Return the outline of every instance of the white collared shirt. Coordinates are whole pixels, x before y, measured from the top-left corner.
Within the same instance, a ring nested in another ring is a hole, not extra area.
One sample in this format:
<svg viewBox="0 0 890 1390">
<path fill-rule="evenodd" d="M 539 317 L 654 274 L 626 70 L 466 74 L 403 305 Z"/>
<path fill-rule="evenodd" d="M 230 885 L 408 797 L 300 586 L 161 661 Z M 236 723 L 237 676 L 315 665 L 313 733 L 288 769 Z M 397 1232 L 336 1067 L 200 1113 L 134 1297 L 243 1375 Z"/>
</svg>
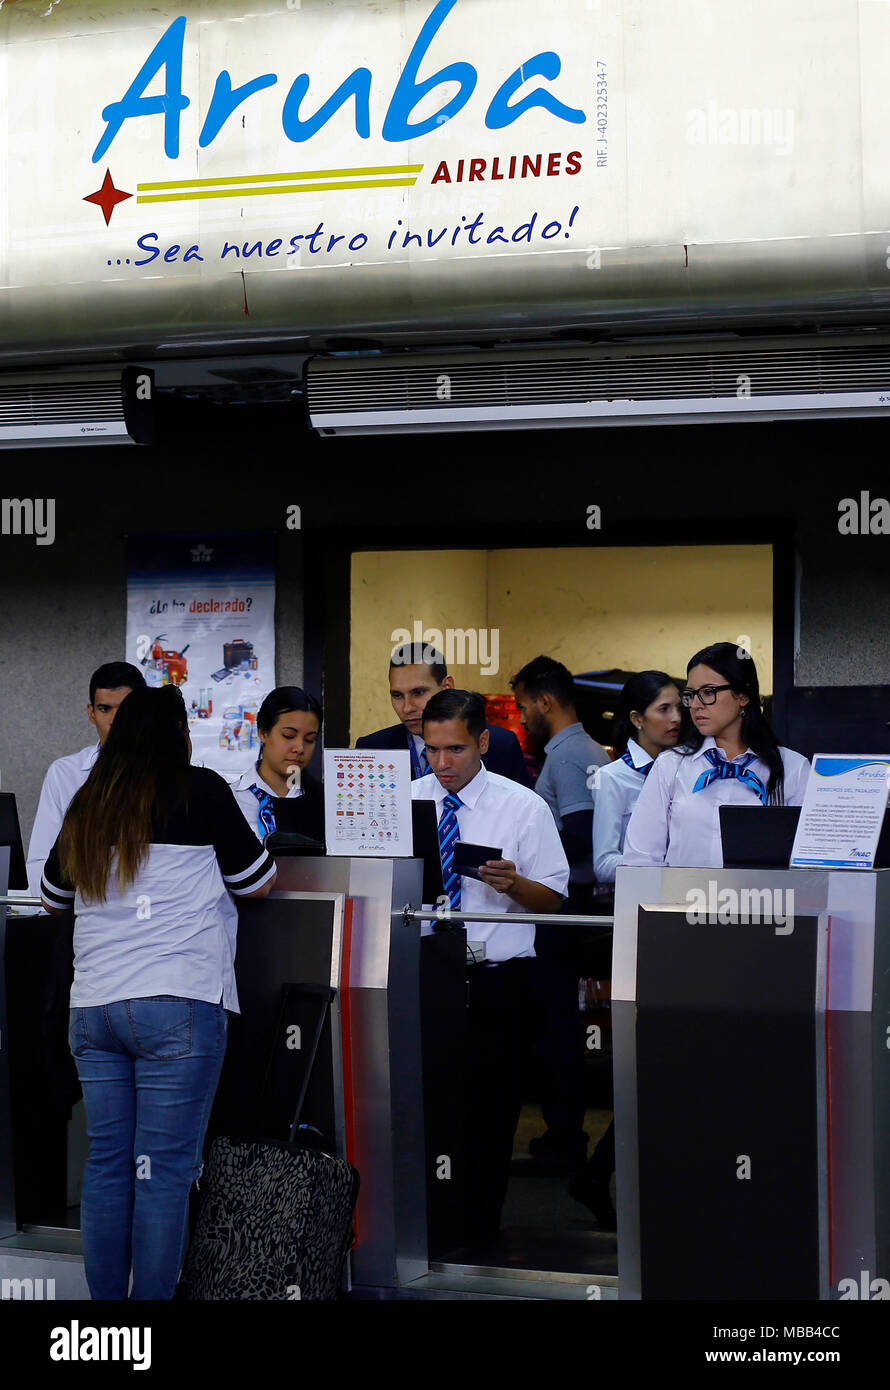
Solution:
<svg viewBox="0 0 890 1390">
<path fill-rule="evenodd" d="M 41 879 L 45 862 L 61 828 L 64 817 L 73 796 L 85 782 L 97 758 L 100 745 L 96 742 L 73 754 L 62 757 L 52 762 L 45 775 L 28 847 L 27 864 L 28 891 L 33 896 L 39 896 Z"/>
<path fill-rule="evenodd" d="M 456 812 L 461 841 L 501 848 L 501 857 L 514 863 L 518 874 L 552 889 L 563 897 L 567 895 L 569 867 L 551 811 L 544 800 L 527 788 L 482 766 L 471 782 L 455 793 L 463 803 Z M 497 961 L 534 956 L 535 925 L 466 922 L 468 940 L 486 942 L 486 960 Z M 511 898 L 476 879 L 461 877 L 461 911 L 521 912 L 525 910 Z M 412 799 L 435 799 L 438 822 L 442 818 L 444 797 L 450 794 L 432 773 L 411 783 Z"/>
<path fill-rule="evenodd" d="M 634 739 L 628 739 L 627 751 L 634 763 L 632 768 L 620 757 L 598 770 L 595 784 L 593 828 L 593 869 L 598 883 L 614 883 L 617 865 L 621 862 L 627 828 L 634 807 L 646 780 L 642 770 L 651 766 L 653 759 Z"/>
<path fill-rule="evenodd" d="M 260 806 L 259 800 L 249 788 L 254 785 L 261 791 L 280 799 L 278 794 L 259 774 L 256 767 L 246 769 L 231 788 L 241 811 L 259 840 L 264 842 L 266 832 L 259 818 Z M 303 795 L 302 787 L 296 785 L 288 788 L 285 799 L 293 799 Z"/>
<path fill-rule="evenodd" d="M 716 779 L 698 793 L 693 792 L 694 783 L 712 766 L 705 755 L 708 749 L 716 747 L 714 737 L 708 736 L 696 753 L 687 756 L 670 749 L 659 756 L 640 793 L 627 828 L 622 864 L 710 867 L 723 867 L 719 814 L 720 805 L 755 805 L 760 803 L 754 791 L 739 779 Z M 809 761 L 798 753 L 783 747 L 780 751 L 784 770 L 784 804 L 794 806 L 802 805 L 810 770 Z M 758 757 L 748 766 L 766 788 L 770 770 Z"/>
</svg>

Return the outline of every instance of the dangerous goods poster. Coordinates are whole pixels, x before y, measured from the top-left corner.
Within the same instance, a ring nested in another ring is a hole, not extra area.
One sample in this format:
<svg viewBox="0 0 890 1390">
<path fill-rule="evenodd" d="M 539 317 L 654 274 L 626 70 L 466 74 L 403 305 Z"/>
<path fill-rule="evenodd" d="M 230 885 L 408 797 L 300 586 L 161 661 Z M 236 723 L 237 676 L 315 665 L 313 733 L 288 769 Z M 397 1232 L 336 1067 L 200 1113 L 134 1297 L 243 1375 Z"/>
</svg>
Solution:
<svg viewBox="0 0 890 1390">
<path fill-rule="evenodd" d="M 409 753 L 404 750 L 324 749 L 325 829 L 328 855 L 405 857 L 413 855 L 413 841 L 411 807 L 411 771 Z"/>
<path fill-rule="evenodd" d="M 256 719 L 263 698 L 275 687 L 274 580 L 274 538 L 274 535 L 130 536 L 128 543 L 128 597 L 126 659 L 141 669 L 150 688 L 172 684 L 181 688 L 188 714 L 193 764 L 212 768 L 232 782 L 257 761 L 260 751 Z"/>
</svg>

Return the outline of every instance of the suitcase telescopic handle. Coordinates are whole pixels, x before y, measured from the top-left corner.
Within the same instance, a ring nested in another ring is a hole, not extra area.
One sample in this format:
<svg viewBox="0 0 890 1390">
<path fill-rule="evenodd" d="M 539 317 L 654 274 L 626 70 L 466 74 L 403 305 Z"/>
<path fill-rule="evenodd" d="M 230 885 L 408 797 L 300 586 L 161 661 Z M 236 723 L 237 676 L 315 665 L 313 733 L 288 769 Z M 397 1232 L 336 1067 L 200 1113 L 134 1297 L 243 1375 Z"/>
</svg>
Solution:
<svg viewBox="0 0 890 1390">
<path fill-rule="evenodd" d="M 260 1094 L 260 1107 L 272 1075 L 276 1052 L 285 1033 L 287 1008 L 290 1000 L 295 997 L 318 1000 L 321 1005 L 308 1050 L 308 1055 L 302 1078 L 292 1123 L 289 1131 L 288 1142 L 293 1144 L 300 1122 L 303 1106 L 314 1067 L 324 1026 L 330 1010 L 330 1006 L 336 996 L 336 991 L 333 987 L 307 984 L 286 983 L 282 987 L 282 995 L 278 1020 Z"/>
</svg>

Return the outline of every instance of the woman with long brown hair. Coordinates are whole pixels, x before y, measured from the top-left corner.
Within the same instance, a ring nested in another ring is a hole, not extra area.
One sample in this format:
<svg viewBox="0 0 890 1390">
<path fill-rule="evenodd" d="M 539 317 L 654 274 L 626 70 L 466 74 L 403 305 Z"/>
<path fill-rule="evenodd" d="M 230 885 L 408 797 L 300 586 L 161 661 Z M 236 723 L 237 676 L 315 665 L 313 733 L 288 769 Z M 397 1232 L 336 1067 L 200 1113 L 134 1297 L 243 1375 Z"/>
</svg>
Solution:
<svg viewBox="0 0 890 1390">
<path fill-rule="evenodd" d="M 191 747 L 183 695 L 173 686 L 134 691 L 121 706 L 88 780 L 74 797 L 44 870 L 40 893 L 49 912 L 75 907 L 75 970 L 71 996 L 69 1040 L 83 1090 L 90 1147 L 82 1187 L 81 1220 L 86 1277 L 93 1299 L 126 1299 L 132 1266 L 132 1299 L 172 1299 L 185 1250 L 189 1191 L 200 1171 L 202 1147 L 225 1050 L 228 1011 L 239 1011 L 233 971 L 235 942 L 224 909 L 227 891 L 241 897 L 265 897 L 276 878 L 274 863 L 252 834 L 224 780 L 212 770 L 190 766 Z"/>
</svg>

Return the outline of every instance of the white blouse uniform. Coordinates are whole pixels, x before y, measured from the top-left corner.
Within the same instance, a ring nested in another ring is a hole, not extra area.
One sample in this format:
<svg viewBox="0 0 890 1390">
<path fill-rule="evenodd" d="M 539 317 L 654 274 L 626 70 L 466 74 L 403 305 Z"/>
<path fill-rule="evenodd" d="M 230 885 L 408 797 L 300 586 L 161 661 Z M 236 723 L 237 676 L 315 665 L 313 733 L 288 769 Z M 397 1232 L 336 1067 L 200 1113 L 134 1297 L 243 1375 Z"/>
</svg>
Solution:
<svg viewBox="0 0 890 1390">
<path fill-rule="evenodd" d="M 598 769 L 594 801 L 593 832 L 593 867 L 597 882 L 604 884 L 614 883 L 617 865 L 621 863 L 627 829 L 633 809 L 647 778 L 646 768 L 651 766 L 654 759 L 634 740 L 629 738 L 626 750 L 635 765 L 631 768 L 621 757 Z"/>
<path fill-rule="evenodd" d="M 698 793 L 692 790 L 697 780 L 712 767 L 705 753 L 716 746 L 713 736 L 707 736 L 698 752 L 685 756 L 673 749 L 660 754 L 640 793 L 627 828 L 622 864 L 706 867 L 723 867 L 719 814 L 720 805 L 760 805 L 756 790 L 737 779 L 716 779 Z M 797 752 L 780 747 L 784 771 L 784 804 L 801 806 L 810 771 L 809 761 Z M 769 768 L 757 757 L 747 766 L 767 788 Z M 740 762 L 747 753 L 732 761 Z"/>
<path fill-rule="evenodd" d="M 278 799 L 279 795 L 268 783 L 263 780 L 255 766 L 244 771 L 231 788 L 237 803 L 249 825 L 260 841 L 264 841 L 266 833 L 260 820 L 260 801 L 250 789 L 254 784 L 260 791 Z M 294 799 L 304 795 L 301 786 L 296 784 L 288 788 L 285 799 Z"/>
</svg>

